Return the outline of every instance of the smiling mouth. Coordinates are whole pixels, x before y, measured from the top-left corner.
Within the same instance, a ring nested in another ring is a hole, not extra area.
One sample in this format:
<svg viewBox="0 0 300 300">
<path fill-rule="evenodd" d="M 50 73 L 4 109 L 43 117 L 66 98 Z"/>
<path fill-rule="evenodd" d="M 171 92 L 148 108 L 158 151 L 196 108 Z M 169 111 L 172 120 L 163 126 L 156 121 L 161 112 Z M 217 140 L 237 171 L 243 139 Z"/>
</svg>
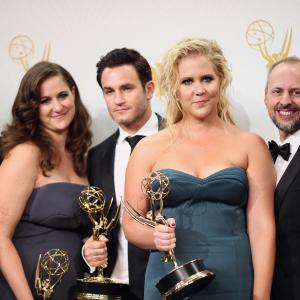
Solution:
<svg viewBox="0 0 300 300">
<path fill-rule="evenodd" d="M 200 104 L 208 102 L 208 100 L 195 100 L 191 102 L 194 104 Z"/>
<path fill-rule="evenodd" d="M 59 118 L 63 117 L 68 113 L 62 113 L 64 114 L 54 115 L 53 114 L 52 118 Z"/>
<path fill-rule="evenodd" d="M 286 111 L 278 110 L 280 111 L 276 111 L 281 115 L 285 116 L 289 116 L 296 113 L 296 111 L 292 110 L 294 111 Z"/>
<path fill-rule="evenodd" d="M 280 110 L 276 110 L 277 118 L 278 118 L 283 122 L 292 122 L 296 119 L 299 118 L 299 110 L 282 110 L 278 109 Z"/>
</svg>

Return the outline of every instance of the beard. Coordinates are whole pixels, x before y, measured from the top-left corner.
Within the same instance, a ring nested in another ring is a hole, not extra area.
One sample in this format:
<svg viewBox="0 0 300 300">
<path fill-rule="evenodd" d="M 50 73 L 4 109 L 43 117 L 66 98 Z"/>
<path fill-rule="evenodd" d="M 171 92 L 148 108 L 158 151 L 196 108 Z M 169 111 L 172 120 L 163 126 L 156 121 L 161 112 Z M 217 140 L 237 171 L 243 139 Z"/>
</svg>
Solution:
<svg viewBox="0 0 300 300">
<path fill-rule="evenodd" d="M 300 118 L 298 118 L 294 120 L 289 124 L 283 124 L 278 121 L 274 118 L 272 118 L 272 120 L 276 127 L 280 130 L 290 135 L 294 133 L 300 129 Z"/>
<path fill-rule="evenodd" d="M 285 133 L 290 135 L 294 133 L 300 129 L 300 118 L 299 116 L 293 120 L 289 123 L 288 124 L 282 123 L 276 119 L 274 115 L 270 117 L 272 118 L 271 119 L 277 128 Z M 283 106 L 284 105 L 279 105 L 275 106 L 274 110 L 287 109 L 297 111 L 299 111 L 300 110 L 298 106 L 295 104 L 290 104 Z"/>
</svg>

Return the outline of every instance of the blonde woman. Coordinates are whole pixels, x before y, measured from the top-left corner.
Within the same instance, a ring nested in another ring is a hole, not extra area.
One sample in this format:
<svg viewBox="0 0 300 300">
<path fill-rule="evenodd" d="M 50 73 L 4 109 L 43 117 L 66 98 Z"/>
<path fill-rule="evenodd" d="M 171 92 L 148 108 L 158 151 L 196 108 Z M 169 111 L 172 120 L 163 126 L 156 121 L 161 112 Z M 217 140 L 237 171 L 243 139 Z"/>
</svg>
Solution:
<svg viewBox="0 0 300 300">
<path fill-rule="evenodd" d="M 168 99 L 167 118 L 168 127 L 154 136 L 144 139 L 133 152 L 127 169 L 125 197 L 129 203 L 144 214 L 149 210 L 149 205 L 140 187 L 142 179 L 154 171 L 159 171 L 170 179 L 170 192 L 164 200 L 164 214 L 168 219 L 169 226 L 157 225 L 155 230 L 139 224 L 126 213 L 123 222 L 125 233 L 129 241 L 143 248 L 164 251 L 174 249 L 178 262 L 183 263 L 196 258 L 203 258 L 207 268 L 215 273 L 216 277 L 209 285 L 194 295 L 191 299 L 212 300 L 244 300 L 248 299 L 269 300 L 273 270 L 275 249 L 274 242 L 275 231 L 274 226 L 273 197 L 275 181 L 274 170 L 271 157 L 264 141 L 258 136 L 242 130 L 235 125 L 229 110 L 229 104 L 226 94 L 230 79 L 230 72 L 221 49 L 215 41 L 203 39 L 187 39 L 180 42 L 167 52 L 163 62 L 162 87 Z M 152 250 L 146 274 L 145 299 L 162 299 L 154 285 L 172 269 L 172 265 L 161 262 L 161 253 Z"/>
</svg>

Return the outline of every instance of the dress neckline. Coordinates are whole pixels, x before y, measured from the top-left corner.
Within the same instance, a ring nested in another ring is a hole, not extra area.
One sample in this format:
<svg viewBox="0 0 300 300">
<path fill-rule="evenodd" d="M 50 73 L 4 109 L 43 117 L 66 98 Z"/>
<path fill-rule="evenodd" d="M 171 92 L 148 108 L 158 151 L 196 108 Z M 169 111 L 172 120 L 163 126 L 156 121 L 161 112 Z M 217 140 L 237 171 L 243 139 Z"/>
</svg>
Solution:
<svg viewBox="0 0 300 300">
<path fill-rule="evenodd" d="M 53 186 L 58 185 L 56 186 L 62 185 L 66 185 L 75 186 L 82 187 L 82 188 L 87 186 L 88 185 L 78 183 L 66 182 L 50 182 L 52 183 L 47 183 L 41 186 L 37 187 L 36 187 L 32 190 L 37 190 L 45 188 L 49 186 Z"/>
<path fill-rule="evenodd" d="M 172 168 L 164 168 L 157 170 L 157 172 L 170 171 L 177 172 L 193 178 L 203 181 L 221 174 L 221 173 L 225 173 L 231 170 L 236 170 L 243 173 L 245 175 L 246 175 L 246 171 L 244 168 L 240 167 L 228 167 L 221 169 L 205 177 L 198 177 L 184 171 Z"/>
</svg>

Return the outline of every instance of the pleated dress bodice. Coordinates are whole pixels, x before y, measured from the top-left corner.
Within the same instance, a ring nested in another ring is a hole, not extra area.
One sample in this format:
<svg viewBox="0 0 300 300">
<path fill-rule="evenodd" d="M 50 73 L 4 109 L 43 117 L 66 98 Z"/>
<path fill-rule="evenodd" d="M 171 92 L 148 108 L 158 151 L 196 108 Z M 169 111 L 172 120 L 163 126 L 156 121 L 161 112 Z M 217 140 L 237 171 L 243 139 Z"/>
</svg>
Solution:
<svg viewBox="0 0 300 300">
<path fill-rule="evenodd" d="M 247 232 L 246 215 L 248 196 L 248 180 L 244 169 L 236 167 L 229 167 L 221 170 L 205 178 L 199 178 L 184 172 L 173 169 L 162 169 L 158 171 L 169 178 L 169 192 L 163 200 L 163 214 L 166 218 L 173 217 L 176 221 L 176 241 L 175 256 L 179 264 L 198 258 L 203 259 L 207 269 L 215 273 L 215 279 L 204 289 L 195 295 L 192 299 L 229 300 L 235 299 L 246 300 L 251 299 L 253 275 L 249 240 Z M 155 251 L 151 253 L 146 274 L 145 299 L 162 299 L 159 293 L 154 285 L 173 268 L 172 264 L 161 262 L 162 254 Z M 158 182 L 154 181 L 152 188 L 154 191 Z"/>
</svg>

